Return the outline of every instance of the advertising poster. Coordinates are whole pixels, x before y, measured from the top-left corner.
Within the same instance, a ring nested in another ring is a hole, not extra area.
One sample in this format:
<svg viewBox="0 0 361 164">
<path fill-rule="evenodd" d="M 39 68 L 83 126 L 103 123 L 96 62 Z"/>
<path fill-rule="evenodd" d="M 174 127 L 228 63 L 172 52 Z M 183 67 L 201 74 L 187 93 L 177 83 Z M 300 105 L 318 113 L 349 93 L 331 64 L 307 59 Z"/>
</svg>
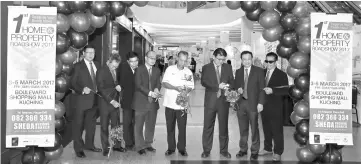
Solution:
<svg viewBox="0 0 361 164">
<path fill-rule="evenodd" d="M 344 14 L 330 15 L 323 13 L 311 13 L 311 48 L 310 93 L 310 127 L 309 140 L 311 144 L 319 144 L 334 143 L 340 145 L 353 145 L 352 126 L 352 71 L 353 21 L 353 14 Z"/>
<path fill-rule="evenodd" d="M 6 147 L 11 148 L 31 146 L 48 147 L 53 147 L 55 138 L 54 112 L 55 110 L 55 85 L 56 33 L 57 9 L 53 7 L 29 8 L 22 6 L 9 6 L 8 18 L 7 67 L 7 106 L 6 135 Z"/>
</svg>

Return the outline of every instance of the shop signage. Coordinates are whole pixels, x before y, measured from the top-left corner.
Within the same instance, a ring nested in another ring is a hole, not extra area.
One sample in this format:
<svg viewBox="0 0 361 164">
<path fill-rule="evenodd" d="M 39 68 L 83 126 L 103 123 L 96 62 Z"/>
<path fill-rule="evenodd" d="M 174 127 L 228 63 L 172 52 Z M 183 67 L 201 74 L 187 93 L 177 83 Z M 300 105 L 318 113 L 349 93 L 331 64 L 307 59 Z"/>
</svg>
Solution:
<svg viewBox="0 0 361 164">
<path fill-rule="evenodd" d="M 123 16 L 116 17 L 116 22 L 118 23 L 131 32 L 132 32 L 132 23 L 126 16 L 122 15 Z"/>
</svg>

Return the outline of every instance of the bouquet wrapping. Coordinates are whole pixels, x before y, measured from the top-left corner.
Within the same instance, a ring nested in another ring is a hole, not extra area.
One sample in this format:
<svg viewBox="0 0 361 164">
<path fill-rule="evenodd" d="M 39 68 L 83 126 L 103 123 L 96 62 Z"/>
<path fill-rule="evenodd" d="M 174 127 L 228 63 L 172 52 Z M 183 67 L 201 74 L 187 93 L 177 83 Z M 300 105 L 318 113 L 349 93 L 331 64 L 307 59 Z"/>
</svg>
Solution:
<svg viewBox="0 0 361 164">
<path fill-rule="evenodd" d="M 239 95 L 238 91 L 234 90 L 225 90 L 226 101 L 229 102 L 230 102 L 231 109 L 232 107 L 235 111 L 239 110 L 238 104 L 236 103 L 239 99 L 240 97 L 240 93 Z"/>
<path fill-rule="evenodd" d="M 112 150 L 114 146 L 117 142 L 122 142 L 123 140 L 123 131 L 121 126 L 119 125 L 113 128 L 109 131 L 109 141 L 110 147 L 108 155 L 107 154 L 108 158 L 109 158 L 111 154 Z"/>
</svg>

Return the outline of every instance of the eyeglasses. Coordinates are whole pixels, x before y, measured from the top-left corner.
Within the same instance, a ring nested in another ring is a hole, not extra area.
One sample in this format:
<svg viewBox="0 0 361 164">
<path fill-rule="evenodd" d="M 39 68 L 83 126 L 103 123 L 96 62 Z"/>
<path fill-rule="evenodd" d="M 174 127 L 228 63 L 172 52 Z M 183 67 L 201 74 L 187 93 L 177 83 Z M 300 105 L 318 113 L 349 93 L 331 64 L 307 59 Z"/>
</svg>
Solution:
<svg viewBox="0 0 361 164">
<path fill-rule="evenodd" d="M 84 52 L 90 54 L 96 53 L 94 52 Z"/>
<path fill-rule="evenodd" d="M 276 61 L 270 61 L 266 60 L 263 62 L 268 63 L 270 63 L 271 64 L 275 62 Z"/>
<path fill-rule="evenodd" d="M 215 58 L 220 61 L 225 61 L 227 59 L 223 59 Z"/>
</svg>

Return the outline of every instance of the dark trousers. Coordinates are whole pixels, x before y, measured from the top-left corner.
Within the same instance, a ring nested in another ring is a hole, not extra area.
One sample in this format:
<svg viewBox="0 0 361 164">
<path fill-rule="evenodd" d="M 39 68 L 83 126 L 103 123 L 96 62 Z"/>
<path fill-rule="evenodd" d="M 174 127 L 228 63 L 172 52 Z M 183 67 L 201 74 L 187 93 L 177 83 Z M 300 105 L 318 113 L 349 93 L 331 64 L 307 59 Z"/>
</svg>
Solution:
<svg viewBox="0 0 361 164">
<path fill-rule="evenodd" d="M 250 126 L 251 124 L 252 143 L 251 148 L 251 154 L 258 154 L 260 147 L 260 140 L 258 122 L 258 114 L 257 110 L 251 110 L 248 100 L 242 100 L 240 104 L 239 103 L 240 110 L 237 111 L 238 122 L 239 126 L 240 136 L 239 146 L 241 152 L 247 152 L 248 148 L 249 124 Z"/>
<path fill-rule="evenodd" d="M 125 146 L 127 147 L 131 147 L 135 145 L 134 131 L 135 115 L 135 111 L 132 109 L 123 109 L 123 137 L 125 142 Z"/>
<path fill-rule="evenodd" d="M 101 142 L 103 150 L 105 150 L 110 147 L 109 140 L 109 120 L 110 122 L 111 128 L 113 128 L 119 125 L 120 124 L 119 117 L 120 117 L 119 108 L 115 108 L 109 104 L 107 107 L 101 107 L 100 110 L 100 115 L 101 131 L 100 135 L 101 139 Z M 114 146 L 114 148 L 118 148 L 121 147 L 120 142 L 116 142 Z M 103 104 L 102 106 L 104 106 Z"/>
<path fill-rule="evenodd" d="M 136 150 L 138 151 L 145 148 L 150 147 L 151 147 L 154 139 L 154 135 L 155 127 L 157 116 L 157 109 L 154 109 L 150 110 L 136 110 L 135 113 L 135 127 L 134 131 L 135 141 Z M 144 125 L 145 123 L 145 130 L 143 133 Z"/>
<path fill-rule="evenodd" d="M 272 147 L 274 153 L 279 155 L 283 155 L 282 154 L 284 150 L 284 145 L 283 124 L 283 113 L 282 109 L 278 109 L 272 108 L 265 106 L 264 109 L 261 114 L 264 134 L 265 138 L 264 143 L 264 149 L 267 151 L 271 151 L 272 153 Z M 272 140 L 274 143 L 274 148 L 272 142 Z"/>
<path fill-rule="evenodd" d="M 85 110 L 81 110 L 77 109 L 75 110 L 75 114 L 73 117 L 73 140 L 74 150 L 75 152 L 79 152 L 83 151 L 84 147 L 86 149 L 94 148 L 94 139 L 96 127 L 96 119 L 98 118 L 99 114 L 98 108 L 99 107 L 95 106 L 93 108 Z M 85 136 L 85 145 L 82 136 L 84 129 L 86 133 Z"/>
<path fill-rule="evenodd" d="M 214 126 L 215 122 L 216 115 L 218 114 L 219 134 L 220 152 L 228 152 L 229 135 L 228 134 L 228 124 L 229 110 L 227 107 L 227 102 L 224 102 L 223 98 L 218 98 L 216 103 L 215 108 L 205 108 L 204 113 L 204 124 L 203 128 L 202 139 L 203 151 L 207 153 L 211 151 L 213 143 Z"/>
<path fill-rule="evenodd" d="M 177 121 L 178 131 L 178 140 L 177 147 L 178 151 L 185 151 L 186 149 L 186 129 L 187 119 L 187 115 L 186 113 L 182 116 L 183 113 L 182 110 L 175 110 L 171 108 L 166 107 L 165 109 L 165 113 L 167 130 L 167 134 L 168 150 L 175 151 L 176 147 L 175 130 L 175 126 Z"/>
</svg>

